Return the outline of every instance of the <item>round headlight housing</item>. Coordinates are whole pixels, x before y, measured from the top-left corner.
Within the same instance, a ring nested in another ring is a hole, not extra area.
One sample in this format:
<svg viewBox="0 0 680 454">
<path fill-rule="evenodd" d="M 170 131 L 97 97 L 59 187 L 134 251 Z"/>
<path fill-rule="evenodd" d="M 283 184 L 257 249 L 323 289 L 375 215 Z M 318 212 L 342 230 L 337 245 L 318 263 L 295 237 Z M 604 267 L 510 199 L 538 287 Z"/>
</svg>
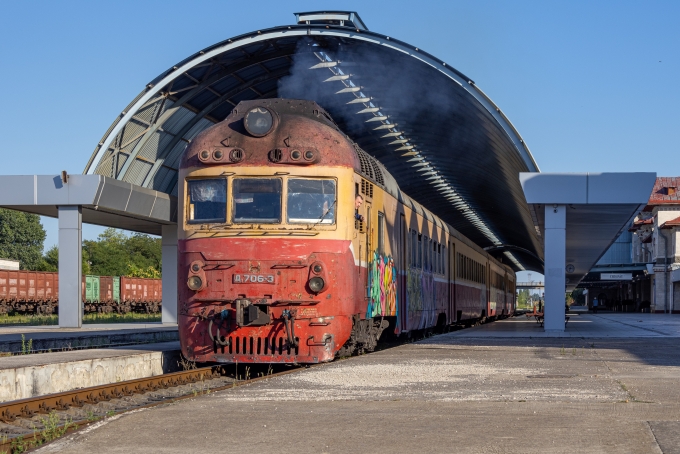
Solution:
<svg viewBox="0 0 680 454">
<path fill-rule="evenodd" d="M 203 283 L 202 279 L 198 276 L 192 276 L 188 279 L 187 284 L 190 290 L 197 291 L 201 289 L 203 285 Z"/>
<path fill-rule="evenodd" d="M 312 271 L 316 274 L 320 274 L 323 269 L 321 265 L 317 263 L 312 266 Z"/>
<path fill-rule="evenodd" d="M 256 137 L 262 137 L 269 133 L 273 127 L 274 123 L 274 118 L 272 113 L 267 109 L 263 107 L 256 107 L 252 109 L 245 115 L 244 122 L 245 129 L 252 135 Z"/>
<path fill-rule="evenodd" d="M 325 284 L 324 280 L 320 277 L 314 277 L 310 279 L 308 283 L 309 287 L 314 293 L 318 293 L 324 289 L 325 285 Z"/>
</svg>

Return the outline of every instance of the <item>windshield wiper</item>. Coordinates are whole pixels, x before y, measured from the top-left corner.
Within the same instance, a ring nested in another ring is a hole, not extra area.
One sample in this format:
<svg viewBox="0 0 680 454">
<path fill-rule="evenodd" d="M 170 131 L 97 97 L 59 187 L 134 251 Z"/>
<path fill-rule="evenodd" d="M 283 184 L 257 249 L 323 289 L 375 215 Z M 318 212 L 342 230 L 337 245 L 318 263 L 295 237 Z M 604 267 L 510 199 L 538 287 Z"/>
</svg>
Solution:
<svg viewBox="0 0 680 454">
<path fill-rule="evenodd" d="M 335 205 L 337 200 L 336 198 L 331 205 L 322 215 L 317 222 L 309 227 L 310 230 L 317 226 L 317 225 L 323 221 L 323 220 L 328 214 Z"/>
</svg>

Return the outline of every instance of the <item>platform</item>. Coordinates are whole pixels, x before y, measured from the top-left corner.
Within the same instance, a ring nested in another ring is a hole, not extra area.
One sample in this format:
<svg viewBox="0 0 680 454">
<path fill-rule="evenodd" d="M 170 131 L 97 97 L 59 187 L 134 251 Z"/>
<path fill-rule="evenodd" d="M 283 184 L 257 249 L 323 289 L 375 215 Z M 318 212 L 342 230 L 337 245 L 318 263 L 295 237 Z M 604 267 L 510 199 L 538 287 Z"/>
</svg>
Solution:
<svg viewBox="0 0 680 454">
<path fill-rule="evenodd" d="M 534 317 L 528 318 L 523 315 L 451 333 L 454 337 L 487 338 L 535 338 L 554 337 L 567 338 L 571 337 L 582 338 L 615 338 L 680 337 L 680 319 L 678 315 L 661 314 L 609 312 L 596 314 L 580 313 L 568 313 L 569 319 L 564 332 L 554 333 L 544 331 L 540 324 L 536 322 Z"/>
<path fill-rule="evenodd" d="M 677 448 L 680 414 L 680 353 L 674 336 L 647 336 L 644 329 L 637 329 L 638 337 L 613 338 L 465 337 L 460 335 L 522 325 L 511 320 L 455 333 L 449 333 L 367 355 L 342 360 L 225 391 L 112 418 L 91 429 L 71 436 L 38 452 L 85 453 L 102 451 L 183 453 L 197 450 L 229 453 L 277 451 L 283 453 L 393 453 L 397 452 L 530 453 L 668 453 Z M 622 322 L 633 324 L 629 316 L 583 316 L 582 323 L 602 327 Z M 643 323 L 658 320 L 652 329 L 671 330 L 660 318 L 647 316 Z M 187 431 L 187 415 L 200 424 Z M 245 426 L 250 436 L 239 436 Z"/>
<path fill-rule="evenodd" d="M 0 402 L 72 390 L 77 388 L 94 386 L 127 380 L 149 377 L 179 370 L 179 341 L 139 345 L 131 347 L 118 347 L 11 356 L 0 358 Z"/>
<path fill-rule="evenodd" d="M 30 340 L 32 351 L 55 351 L 65 349 L 74 349 L 119 346 L 138 344 L 174 341 L 178 341 L 178 329 L 176 324 L 148 323 L 118 323 L 114 324 L 93 324 L 85 325 L 81 328 L 60 328 L 56 326 L 0 326 L 0 352 L 20 353 L 27 348 Z"/>
</svg>

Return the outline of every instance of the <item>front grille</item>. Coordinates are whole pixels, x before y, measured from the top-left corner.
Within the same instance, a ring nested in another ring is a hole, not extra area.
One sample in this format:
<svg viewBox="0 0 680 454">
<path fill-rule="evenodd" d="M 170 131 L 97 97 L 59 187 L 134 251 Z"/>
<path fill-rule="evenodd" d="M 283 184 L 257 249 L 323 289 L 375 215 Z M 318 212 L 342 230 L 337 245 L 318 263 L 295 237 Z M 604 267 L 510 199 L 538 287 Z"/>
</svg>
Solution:
<svg viewBox="0 0 680 454">
<path fill-rule="evenodd" d="M 259 337 L 229 337 L 229 343 L 228 350 L 229 354 L 272 355 L 298 355 L 300 348 L 291 346 L 287 341 L 285 337 L 267 337 L 263 338 Z M 299 338 L 296 339 L 299 344 Z"/>
</svg>

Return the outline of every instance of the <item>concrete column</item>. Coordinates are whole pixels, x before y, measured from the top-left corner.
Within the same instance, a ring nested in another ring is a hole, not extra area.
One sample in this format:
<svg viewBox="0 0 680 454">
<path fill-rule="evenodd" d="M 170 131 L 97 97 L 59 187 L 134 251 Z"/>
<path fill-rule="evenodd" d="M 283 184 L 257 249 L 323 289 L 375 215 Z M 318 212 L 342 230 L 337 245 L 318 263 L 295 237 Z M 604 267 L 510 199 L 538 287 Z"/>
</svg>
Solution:
<svg viewBox="0 0 680 454">
<path fill-rule="evenodd" d="M 164 225 L 162 228 L 162 285 L 162 323 L 177 324 L 178 305 L 177 292 L 178 242 L 178 225 Z"/>
<path fill-rule="evenodd" d="M 58 317 L 59 327 L 80 328 L 82 324 L 83 305 L 82 300 L 82 206 L 58 206 L 59 240 L 59 302 Z"/>
<path fill-rule="evenodd" d="M 565 205 L 551 205 L 545 204 L 545 291 L 544 328 L 546 332 L 562 333 L 565 328 L 565 290 L 566 286 L 565 277 L 566 247 L 566 212 Z"/>
</svg>

